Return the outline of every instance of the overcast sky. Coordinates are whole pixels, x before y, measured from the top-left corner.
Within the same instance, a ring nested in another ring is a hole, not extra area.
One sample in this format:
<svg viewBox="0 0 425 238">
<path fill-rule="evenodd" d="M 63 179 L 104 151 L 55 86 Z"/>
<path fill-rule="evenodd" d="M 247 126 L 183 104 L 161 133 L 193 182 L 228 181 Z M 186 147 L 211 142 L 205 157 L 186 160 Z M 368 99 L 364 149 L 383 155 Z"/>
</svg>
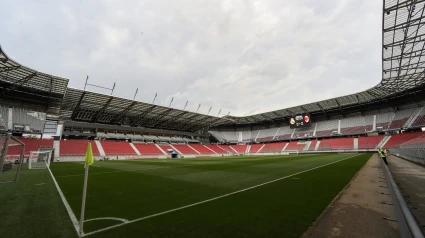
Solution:
<svg viewBox="0 0 425 238">
<path fill-rule="evenodd" d="M 0 43 L 9 57 L 31 68 L 70 79 L 69 87 L 83 88 L 86 76 L 90 76 L 89 83 L 110 87 L 116 82 L 115 96 L 133 99 L 136 88 L 140 88 L 136 100 L 152 103 L 154 95 L 158 93 L 156 104 L 167 105 L 174 96 L 173 107 L 182 109 L 188 99 L 187 109 L 193 111 L 202 103 L 200 111 L 205 114 L 212 105 L 211 115 L 217 115 L 219 109 L 234 116 L 242 116 L 279 109 L 357 92 L 376 85 L 381 80 L 381 23 L 382 1 L 358 0 L 157 0 L 150 1 L 134 0 L 115 0 L 91 1 L 75 0 L 28 1 L 16 0 L 3 3 L 0 9 Z M 106 93 L 106 91 L 88 87 L 92 91 Z"/>
</svg>

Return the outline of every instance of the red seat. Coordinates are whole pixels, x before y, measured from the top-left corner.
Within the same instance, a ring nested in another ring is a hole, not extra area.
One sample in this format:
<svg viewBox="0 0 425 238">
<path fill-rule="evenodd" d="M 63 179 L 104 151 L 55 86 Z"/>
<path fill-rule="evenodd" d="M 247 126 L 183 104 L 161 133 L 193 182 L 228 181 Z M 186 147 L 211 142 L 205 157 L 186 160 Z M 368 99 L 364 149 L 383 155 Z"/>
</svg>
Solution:
<svg viewBox="0 0 425 238">
<path fill-rule="evenodd" d="M 25 144 L 25 156 L 29 155 L 31 151 L 37 151 L 42 148 L 53 148 L 53 140 L 51 139 L 40 139 L 20 138 L 16 138 Z M 8 146 L 7 156 L 12 156 L 10 155 L 18 156 L 21 154 L 21 150 L 20 146 L 10 146 L 9 148 Z"/>
<path fill-rule="evenodd" d="M 298 141 L 291 141 L 286 148 L 285 151 L 292 150 L 296 150 L 300 151 L 304 150 L 305 146 L 305 144 L 298 144 Z"/>
<path fill-rule="evenodd" d="M 214 152 L 209 149 L 205 146 L 201 144 L 190 144 L 190 146 L 200 153 L 203 154 L 214 154 Z"/>
<path fill-rule="evenodd" d="M 95 142 L 94 141 L 82 140 L 61 140 L 60 143 L 60 156 L 81 156 L 85 155 L 87 150 L 87 146 L 89 142 L 91 143 L 93 155 L 98 156 L 99 154 L 98 148 Z"/>
<path fill-rule="evenodd" d="M 420 115 L 422 116 L 418 116 L 412 125 L 413 126 L 418 126 L 425 125 L 425 115 Z M 423 110 L 425 110 L 424 108 Z"/>
<path fill-rule="evenodd" d="M 177 150 L 183 154 L 198 154 L 198 153 L 188 146 L 189 145 L 183 144 L 173 144 L 172 146 Z"/>
<path fill-rule="evenodd" d="M 236 153 L 246 153 L 247 147 L 247 145 L 231 145 L 232 148 L 238 152 Z"/>
<path fill-rule="evenodd" d="M 352 138 L 333 138 L 329 139 L 325 139 L 321 140 L 319 147 L 320 148 L 324 150 L 353 150 L 354 148 L 354 139 Z"/>
<path fill-rule="evenodd" d="M 142 155 L 164 155 L 164 153 L 154 144 L 135 143 L 133 143 L 134 145 L 137 149 Z"/>
<path fill-rule="evenodd" d="M 412 132 L 414 133 L 410 133 L 396 134 L 392 135 L 391 137 L 384 146 L 384 148 L 389 148 L 401 145 L 419 137 L 423 136 L 425 133 L 425 132 Z"/>
<path fill-rule="evenodd" d="M 369 136 L 367 137 L 359 137 L 358 140 L 358 149 L 373 149 L 377 146 L 384 136 Z"/>
<path fill-rule="evenodd" d="M 260 148 L 264 146 L 264 144 L 252 144 L 250 147 L 249 153 L 256 153 L 258 152 Z"/>
<path fill-rule="evenodd" d="M 227 154 L 228 152 L 222 148 L 217 145 L 211 144 L 206 144 L 208 145 L 204 145 L 206 146 L 210 149 L 217 153 L 218 154 Z"/>
<path fill-rule="evenodd" d="M 288 142 L 275 142 L 273 143 L 269 143 L 265 144 L 265 146 L 258 152 L 261 153 L 268 153 L 281 152 L 283 148 L 284 148 L 287 143 Z"/>
<path fill-rule="evenodd" d="M 133 148 L 132 148 L 128 142 L 118 142 L 106 141 L 102 141 L 101 144 L 106 155 L 135 155 L 136 153 Z"/>
</svg>

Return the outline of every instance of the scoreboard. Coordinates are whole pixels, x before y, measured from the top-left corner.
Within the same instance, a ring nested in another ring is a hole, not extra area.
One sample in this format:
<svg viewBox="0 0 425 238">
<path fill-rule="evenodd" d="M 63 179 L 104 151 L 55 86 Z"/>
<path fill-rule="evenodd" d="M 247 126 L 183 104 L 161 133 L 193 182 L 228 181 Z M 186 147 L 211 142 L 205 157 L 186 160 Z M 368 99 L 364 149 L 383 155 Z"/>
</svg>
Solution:
<svg viewBox="0 0 425 238">
<path fill-rule="evenodd" d="M 290 127 L 291 129 L 298 128 L 310 127 L 311 125 L 311 119 L 309 114 L 307 113 L 302 113 L 304 114 L 299 114 L 294 116 L 290 118 Z"/>
</svg>

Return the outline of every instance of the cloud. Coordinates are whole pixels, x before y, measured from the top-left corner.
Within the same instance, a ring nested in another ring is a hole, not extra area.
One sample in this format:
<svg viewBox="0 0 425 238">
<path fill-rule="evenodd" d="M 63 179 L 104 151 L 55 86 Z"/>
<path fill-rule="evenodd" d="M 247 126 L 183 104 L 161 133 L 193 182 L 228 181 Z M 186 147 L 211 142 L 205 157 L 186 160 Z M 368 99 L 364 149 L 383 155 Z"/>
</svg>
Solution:
<svg viewBox="0 0 425 238">
<path fill-rule="evenodd" d="M 382 2 L 359 0 L 334 1 L 330 0 L 293 0 L 283 1 L 227 0 L 125 1 L 108 0 L 100 1 L 44 1 L 38 2 L 18 0 L 10 2 L 8 9 L 0 9 L 1 26 L 3 49 L 15 60 L 43 72 L 70 78 L 70 86 L 80 88 L 84 86 L 86 75 L 90 75 L 90 83 L 112 88 L 113 81 L 117 83 L 114 95 L 132 99 L 136 88 L 140 88 L 136 100 L 151 102 L 158 92 L 156 103 L 167 106 L 174 96 L 172 107 L 182 109 L 188 100 L 187 110 L 195 111 L 201 103 L 200 112 L 205 113 L 212 107 L 210 114 L 215 116 L 222 108 L 222 113 L 240 116 L 274 110 L 357 92 L 375 85 L 381 80 L 381 20 Z M 95 91 L 106 92 L 95 88 L 88 88 Z"/>
</svg>

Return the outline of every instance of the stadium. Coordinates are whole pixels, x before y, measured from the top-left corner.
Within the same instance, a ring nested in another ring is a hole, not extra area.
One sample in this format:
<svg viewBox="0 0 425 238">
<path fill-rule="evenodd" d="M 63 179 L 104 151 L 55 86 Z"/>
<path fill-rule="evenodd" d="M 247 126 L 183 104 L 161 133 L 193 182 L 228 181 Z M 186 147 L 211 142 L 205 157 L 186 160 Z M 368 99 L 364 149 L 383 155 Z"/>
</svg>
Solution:
<svg viewBox="0 0 425 238">
<path fill-rule="evenodd" d="M 276 237 L 423 237 L 425 230 L 425 208 L 423 204 L 425 181 L 425 59 L 424 1 L 404 1 L 384 0 L 382 14 L 382 46 L 382 65 L 382 78 L 376 79 L 377 85 L 362 92 L 247 116 L 212 115 L 114 96 L 89 90 L 69 87 L 69 79 L 38 71 L 13 60 L 13 53 L 0 47 L 0 198 L 1 237 Z M 86 177 L 84 167 L 89 144 L 95 159 Z M 388 167 L 381 159 L 380 149 L 388 150 Z M 83 181 L 87 182 L 87 196 L 83 199 Z"/>
</svg>

